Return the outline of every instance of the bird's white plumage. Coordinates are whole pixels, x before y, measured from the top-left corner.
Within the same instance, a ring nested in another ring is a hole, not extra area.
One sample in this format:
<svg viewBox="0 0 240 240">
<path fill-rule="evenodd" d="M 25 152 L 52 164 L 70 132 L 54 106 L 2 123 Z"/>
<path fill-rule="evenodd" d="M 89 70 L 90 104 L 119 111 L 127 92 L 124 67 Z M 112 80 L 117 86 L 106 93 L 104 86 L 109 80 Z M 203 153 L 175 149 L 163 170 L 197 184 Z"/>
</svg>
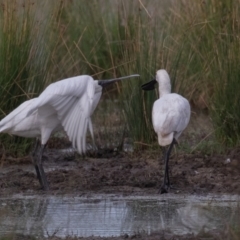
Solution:
<svg viewBox="0 0 240 240">
<path fill-rule="evenodd" d="M 74 147 L 76 147 L 80 155 L 86 151 L 86 136 L 88 126 L 92 135 L 92 126 L 90 118 L 101 96 L 102 89 L 93 78 L 87 75 L 82 75 L 57 82 L 50 85 L 46 88 L 29 109 L 28 115 L 30 115 L 37 111 L 41 127 L 42 136 L 46 135 L 46 138 L 49 138 L 49 130 L 54 126 L 49 126 L 51 122 L 55 123 L 54 119 L 49 122 L 49 116 L 54 116 L 58 122 L 62 125 Z M 42 144 L 45 144 L 46 139 L 42 138 Z M 48 121 L 46 121 L 47 117 Z"/>
<path fill-rule="evenodd" d="M 186 99 L 180 95 L 175 93 L 171 93 L 171 86 L 170 79 L 168 73 L 164 70 L 157 71 L 156 79 L 159 85 L 159 92 L 160 98 L 154 102 L 152 113 L 152 120 L 154 129 L 158 136 L 159 145 L 164 146 L 171 144 L 173 138 L 178 139 L 182 132 L 187 126 L 189 122 L 191 110 L 190 109 L 190 105 L 187 99 Z"/>
<path fill-rule="evenodd" d="M 45 145 L 53 132 L 64 129 L 73 145 L 78 151 L 81 154 L 86 152 L 86 140 L 87 128 L 90 132 L 93 139 L 93 130 L 92 123 L 90 118 L 94 111 L 101 97 L 103 81 L 94 80 L 91 76 L 84 75 L 74 77 L 65 79 L 51 84 L 36 98 L 26 101 L 23 103 L 0 121 L 0 132 L 4 132 L 25 137 L 34 137 L 41 138 L 41 144 Z M 124 79 L 138 76 L 140 75 L 132 75 L 105 81 L 105 83 L 110 83 Z"/>
<path fill-rule="evenodd" d="M 0 122 L 0 132 L 4 133 L 4 132 L 15 135 L 23 137 L 34 138 L 41 138 L 41 141 L 44 145 L 47 141 L 51 134 L 51 133 L 62 129 L 61 122 L 57 118 L 57 116 L 55 112 L 50 113 L 50 110 L 47 116 L 43 119 L 39 116 L 39 112 L 35 110 L 32 114 L 28 114 L 29 110 L 36 104 L 38 98 L 32 98 L 34 99 L 28 100 L 23 103 L 4 118 Z"/>
<path fill-rule="evenodd" d="M 42 93 L 39 97 L 26 101 L 23 103 L 0 121 L 0 132 L 5 132 L 24 137 L 34 137 L 41 138 L 41 144 L 45 145 L 53 132 L 64 129 L 73 145 L 77 149 L 80 154 L 86 152 L 86 135 L 88 127 L 93 138 L 93 130 L 91 120 L 90 118 L 98 103 L 102 93 L 102 87 L 98 85 L 98 81 L 87 75 L 84 75 L 76 77 L 65 79 L 49 85 Z"/>
<path fill-rule="evenodd" d="M 0 121 L 0 132 L 5 132 L 19 136 L 26 137 L 40 137 L 41 133 L 39 127 L 37 116 L 37 113 L 27 116 L 28 110 L 34 103 L 36 101 L 36 97 L 23 103 L 4 118 Z"/>
</svg>

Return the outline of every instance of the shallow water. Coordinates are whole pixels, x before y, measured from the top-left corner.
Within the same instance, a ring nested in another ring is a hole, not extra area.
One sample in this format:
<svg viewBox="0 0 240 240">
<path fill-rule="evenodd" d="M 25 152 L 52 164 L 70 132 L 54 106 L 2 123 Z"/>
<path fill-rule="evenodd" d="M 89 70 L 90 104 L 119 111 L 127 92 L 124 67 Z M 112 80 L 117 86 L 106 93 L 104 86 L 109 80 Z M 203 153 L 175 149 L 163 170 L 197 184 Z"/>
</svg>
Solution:
<svg viewBox="0 0 240 240">
<path fill-rule="evenodd" d="M 50 236 L 54 234 L 61 237 L 68 235 L 83 236 L 118 236 L 126 233 L 130 235 L 142 231 L 149 234 L 155 231 L 160 231 L 164 230 L 169 231 L 175 234 L 198 233 L 203 230 L 223 229 L 229 225 L 239 225 L 239 196 L 207 196 L 203 197 L 195 196 L 185 196 L 168 194 L 145 197 L 122 197 L 111 195 L 94 195 L 90 197 L 52 196 L 30 196 L 14 195 L 10 197 L 4 197 L 0 198 L 0 235 L 11 233 L 16 233 L 27 234 L 37 236 Z"/>
</svg>

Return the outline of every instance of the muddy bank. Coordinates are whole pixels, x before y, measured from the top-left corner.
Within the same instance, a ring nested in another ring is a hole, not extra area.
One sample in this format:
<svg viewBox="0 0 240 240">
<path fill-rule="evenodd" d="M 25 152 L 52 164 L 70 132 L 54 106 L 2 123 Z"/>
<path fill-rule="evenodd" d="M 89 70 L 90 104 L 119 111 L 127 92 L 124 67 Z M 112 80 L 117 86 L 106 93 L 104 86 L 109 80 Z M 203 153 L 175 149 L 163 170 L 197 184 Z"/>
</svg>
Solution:
<svg viewBox="0 0 240 240">
<path fill-rule="evenodd" d="M 97 158 L 90 157 L 80 158 L 78 156 L 66 158 L 63 153 L 59 153 L 55 150 L 48 150 L 44 159 L 44 166 L 50 186 L 49 194 L 63 194 L 68 193 L 80 195 L 92 192 L 97 193 L 138 194 L 154 194 L 158 192 L 162 181 L 163 173 L 163 164 L 160 151 L 143 152 L 136 154 L 129 154 L 113 152 L 114 151 L 103 154 Z M 239 151 L 235 150 L 225 156 L 221 155 L 210 156 L 206 156 L 190 154 L 173 154 L 170 160 L 170 180 L 173 187 L 170 191 L 172 193 L 204 194 L 211 193 L 225 193 L 240 194 L 240 168 Z M 1 194 L 25 192 L 42 193 L 31 162 L 30 158 L 26 157 L 20 161 L 8 160 L 2 161 L 0 176 L 0 184 Z"/>
<path fill-rule="evenodd" d="M 15 159 L 7 156 L 1 161 L 0 182 L 1 196 L 18 193 L 25 194 L 46 194 L 55 195 L 70 194 L 76 196 L 89 195 L 99 193 L 101 194 L 108 193 L 119 195 L 138 195 L 142 196 L 146 195 L 157 194 L 161 184 L 163 175 L 163 166 L 161 150 L 148 151 L 131 154 L 120 152 L 109 151 L 99 154 L 97 158 L 93 157 L 79 158 L 81 157 L 64 153 L 53 149 L 48 149 L 44 158 L 44 166 L 48 180 L 50 185 L 50 189 L 47 193 L 42 191 L 36 177 L 35 170 L 29 157 L 19 159 Z M 193 194 L 198 195 L 220 193 L 240 194 L 240 167 L 239 150 L 236 149 L 228 154 L 224 155 L 205 156 L 201 154 L 182 154 L 174 152 L 170 160 L 170 178 L 173 188 L 169 192 L 175 194 Z M 94 237 L 81 238 L 65 237 L 69 240 L 78 239 L 98 240 L 103 239 L 113 239 L 117 240 L 126 239 L 147 239 L 151 240 L 160 239 L 168 240 L 173 239 L 201 239 L 205 238 L 216 239 L 220 239 L 228 233 L 224 232 L 211 232 L 205 233 L 204 231 L 196 236 L 190 234 L 182 236 L 178 236 L 165 232 L 157 232 L 150 235 L 142 233 L 137 233 L 131 236 L 127 234 L 119 237 L 112 237 L 108 238 Z M 23 240 L 40 239 L 33 236 L 21 236 L 13 234 L 5 239 L 21 239 Z M 59 240 L 59 238 L 50 235 L 47 239 Z"/>
</svg>

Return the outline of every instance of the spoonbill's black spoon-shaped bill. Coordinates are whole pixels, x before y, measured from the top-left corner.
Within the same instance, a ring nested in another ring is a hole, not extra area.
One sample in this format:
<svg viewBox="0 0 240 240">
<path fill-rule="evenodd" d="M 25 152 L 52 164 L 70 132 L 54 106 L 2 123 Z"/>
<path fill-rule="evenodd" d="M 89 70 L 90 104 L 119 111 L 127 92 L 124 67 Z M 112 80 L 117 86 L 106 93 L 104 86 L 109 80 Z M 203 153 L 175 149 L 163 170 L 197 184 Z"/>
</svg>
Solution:
<svg viewBox="0 0 240 240">
<path fill-rule="evenodd" d="M 95 109 L 100 99 L 102 92 L 102 88 L 117 81 L 125 79 L 140 76 L 137 74 L 132 75 L 108 80 L 94 80 L 91 76 L 85 75 L 78 76 L 65 79 L 51 84 L 41 93 L 39 97 L 26 101 L 10 113 L 0 121 L 0 132 L 7 133 L 19 136 L 33 138 L 37 138 L 36 144 L 31 155 L 40 184 L 44 190 L 48 190 L 49 188 L 42 164 L 42 157 L 45 146 L 52 133 L 63 129 L 67 134 L 72 144 L 80 154 L 84 154 L 86 151 L 86 139 L 87 130 L 88 128 L 94 142 L 93 129 L 91 121 L 91 116 Z"/>
<path fill-rule="evenodd" d="M 169 170 L 168 163 L 170 154 L 173 146 L 178 141 L 176 141 L 187 126 L 189 122 L 191 112 L 190 105 L 187 99 L 176 93 L 171 93 L 171 85 L 170 78 L 166 70 L 162 69 L 157 71 L 156 78 L 147 83 L 142 85 L 142 89 L 146 91 L 153 90 L 156 83 L 158 83 L 159 87 L 159 98 L 154 102 L 152 112 L 152 121 L 154 130 L 158 137 L 158 142 L 160 146 L 170 146 L 165 152 L 164 160 L 165 166 L 163 183 L 160 189 L 160 193 L 167 193 L 170 186 L 169 174 Z"/>
</svg>

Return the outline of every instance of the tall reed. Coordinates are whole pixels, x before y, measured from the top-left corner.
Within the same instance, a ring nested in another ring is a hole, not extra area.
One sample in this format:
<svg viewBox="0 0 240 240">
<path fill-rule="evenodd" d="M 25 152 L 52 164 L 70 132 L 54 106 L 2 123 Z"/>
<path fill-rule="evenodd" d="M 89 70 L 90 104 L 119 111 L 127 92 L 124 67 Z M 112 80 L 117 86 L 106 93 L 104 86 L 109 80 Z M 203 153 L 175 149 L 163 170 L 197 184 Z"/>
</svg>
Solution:
<svg viewBox="0 0 240 240">
<path fill-rule="evenodd" d="M 49 83 L 49 68 L 51 52 L 49 42 L 52 36 L 49 30 L 51 23 L 52 12 L 48 10 L 51 6 L 51 4 L 46 5 L 40 1 L 28 1 L 1 1 L 0 28 L 0 70 L 1 74 L 0 83 L 0 119 L 10 112 L 24 101 L 38 95 L 41 90 Z M 19 147 L 17 143 L 21 143 L 23 147 L 29 145 L 22 139 L 1 134 L 2 143 L 13 150 Z"/>
<path fill-rule="evenodd" d="M 210 0 L 190 2 L 183 0 L 165 0 L 161 1 L 133 0 L 96 0 L 88 1 L 84 0 L 60 1 L 57 5 L 50 2 L 24 0 L 16 1 L 9 2 L 1 1 L 0 32 L 0 71 L 2 76 L 0 80 L 1 86 L 0 113 L 2 117 L 26 99 L 36 96 L 48 83 L 67 77 L 83 74 L 90 74 L 96 79 L 103 79 L 138 73 L 142 76 L 138 79 L 132 79 L 115 85 L 103 96 L 113 100 L 120 99 L 121 103 L 117 108 L 122 125 L 126 125 L 128 130 L 126 136 L 133 138 L 137 148 L 152 142 L 155 136 L 152 129 L 151 118 L 151 110 L 153 102 L 158 96 L 157 91 L 146 93 L 140 89 L 141 84 L 153 78 L 157 69 L 164 68 L 169 72 L 172 82 L 172 91 L 177 92 L 189 99 L 193 107 L 208 109 L 213 121 L 216 135 L 220 141 L 226 145 L 236 146 L 239 142 L 239 115 L 237 110 L 239 106 L 238 92 L 239 60 L 239 0 Z M 110 126 L 106 122 L 106 129 Z M 111 129 L 108 134 L 113 134 Z"/>
<path fill-rule="evenodd" d="M 239 116 L 239 93 L 238 95 L 240 67 L 238 67 L 239 61 L 239 25 L 238 18 L 240 1 L 236 0 L 218 1 L 213 0 L 209 1 L 203 1 L 190 4 L 186 1 L 180 1 L 172 7 L 172 16 L 169 22 L 175 30 L 173 38 L 177 40 L 179 46 L 183 46 L 182 50 L 176 44 L 175 46 L 177 55 L 181 53 L 177 70 L 178 80 L 186 82 L 182 85 L 187 87 L 186 96 L 194 103 L 201 102 L 209 111 L 214 125 L 216 138 L 225 146 L 235 146 L 239 144 L 239 138 L 240 126 L 238 122 Z M 175 24 L 173 24 L 173 19 L 176 19 Z M 172 64 L 175 61 L 171 60 Z"/>
</svg>

